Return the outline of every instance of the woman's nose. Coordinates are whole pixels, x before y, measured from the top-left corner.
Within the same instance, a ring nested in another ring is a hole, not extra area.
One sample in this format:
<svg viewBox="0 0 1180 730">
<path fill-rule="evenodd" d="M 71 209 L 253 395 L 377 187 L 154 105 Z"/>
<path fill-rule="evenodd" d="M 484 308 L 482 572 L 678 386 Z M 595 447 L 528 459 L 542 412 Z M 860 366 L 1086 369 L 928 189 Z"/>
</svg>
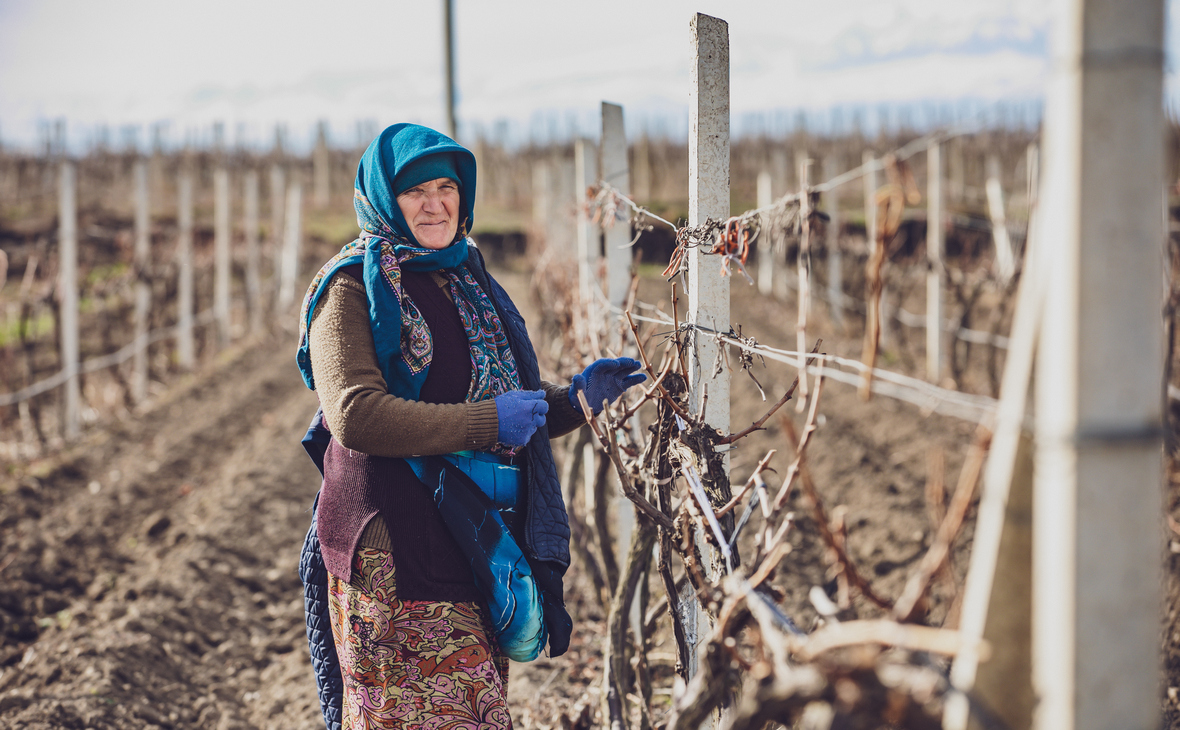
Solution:
<svg viewBox="0 0 1180 730">
<path fill-rule="evenodd" d="M 443 210 L 443 206 L 441 202 L 442 195 L 438 192 L 428 192 L 425 197 L 423 205 L 423 209 L 428 212 L 433 213 L 438 212 Z"/>
</svg>

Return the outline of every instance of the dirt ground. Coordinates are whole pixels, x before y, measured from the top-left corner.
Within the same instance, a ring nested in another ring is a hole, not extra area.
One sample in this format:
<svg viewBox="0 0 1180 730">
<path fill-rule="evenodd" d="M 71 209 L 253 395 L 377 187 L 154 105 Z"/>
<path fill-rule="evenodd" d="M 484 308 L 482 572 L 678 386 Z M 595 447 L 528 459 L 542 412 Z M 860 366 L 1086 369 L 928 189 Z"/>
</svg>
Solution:
<svg viewBox="0 0 1180 730">
<path fill-rule="evenodd" d="M 298 443 L 316 404 L 295 369 L 292 332 L 241 342 L 198 373 L 176 383 L 134 418 L 96 430 L 65 452 L 38 462 L 8 465 L 0 485 L 0 727 L 26 728 L 322 728 L 307 651 L 297 561 L 319 477 Z M 850 553 L 879 592 L 895 597 L 933 535 L 925 494 L 928 458 L 933 448 L 945 455 L 947 484 L 954 485 L 975 426 L 880 397 L 864 404 L 849 387 L 832 382 L 826 386 L 809 463 L 828 507 L 844 506 Z M 566 727 L 596 710 L 603 617 L 584 592 L 576 563 L 567 583 L 575 630 L 568 655 L 513 667 L 509 700 L 518 727 Z M 805 503 L 794 501 L 799 520 L 791 538 L 795 548 L 775 581 L 787 597 L 784 607 L 805 630 L 815 621 L 805 595 L 815 584 L 834 591 Z M 795 311 L 735 284 L 733 321 L 764 343 L 793 347 Z M 772 465 L 783 471 L 791 458 L 777 424 L 742 443 L 731 459 L 734 478 L 743 478 L 769 447 L 780 451 Z M 752 380 L 739 372 L 734 379 L 732 422 L 736 429 L 756 419 L 766 408 Z M 814 320 L 829 353 L 857 356 L 860 332 L 839 333 L 818 312 Z M 769 363 L 754 370 L 772 403 L 795 375 L 785 364 Z M 658 696 L 671 697 L 673 649 L 670 642 L 652 649 Z M 536 315 L 524 273 L 506 272 L 502 278 L 528 317 Z M 1169 675 L 1180 675 L 1180 640 L 1173 607 L 1168 612 Z M 938 584 L 931 619 L 937 624 L 954 611 L 950 586 Z M 968 523 L 955 551 L 955 573 L 962 579 L 971 529 Z M 1169 606 L 1176 606 L 1175 557 L 1169 567 Z M 642 295 L 655 301 L 664 290 L 649 281 Z"/>
</svg>

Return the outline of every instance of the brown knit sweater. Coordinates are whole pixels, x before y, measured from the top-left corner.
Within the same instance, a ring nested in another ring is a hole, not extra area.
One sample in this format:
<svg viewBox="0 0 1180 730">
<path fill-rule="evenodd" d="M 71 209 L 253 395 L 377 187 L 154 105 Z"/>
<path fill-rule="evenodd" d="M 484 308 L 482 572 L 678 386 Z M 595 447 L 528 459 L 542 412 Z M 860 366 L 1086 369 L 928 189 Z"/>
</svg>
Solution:
<svg viewBox="0 0 1180 730">
<path fill-rule="evenodd" d="M 402 399 L 389 394 L 377 358 L 369 322 L 368 303 L 363 284 L 346 271 L 332 279 L 316 307 L 308 335 L 314 377 L 325 421 L 335 440 L 344 448 L 374 456 L 401 458 L 410 456 L 440 454 L 466 450 L 487 450 L 497 443 L 498 417 L 494 399 L 473 403 L 434 404 Z M 584 423 L 583 416 L 568 403 L 568 387 L 542 382 L 549 408 L 547 423 L 550 439 L 565 435 Z M 366 526 L 356 546 L 392 550 L 385 520 L 373 519 Z M 449 295 L 445 277 L 435 273 L 431 279 Z"/>
</svg>

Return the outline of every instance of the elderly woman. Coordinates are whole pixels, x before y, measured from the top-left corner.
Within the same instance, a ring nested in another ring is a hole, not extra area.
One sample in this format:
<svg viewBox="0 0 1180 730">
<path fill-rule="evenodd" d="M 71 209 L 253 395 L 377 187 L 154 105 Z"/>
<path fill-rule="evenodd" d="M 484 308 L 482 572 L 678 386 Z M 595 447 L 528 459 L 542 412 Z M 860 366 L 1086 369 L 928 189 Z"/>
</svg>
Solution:
<svg viewBox="0 0 1180 730">
<path fill-rule="evenodd" d="M 530 661 L 548 644 L 554 657 L 565 651 L 572 627 L 562 599 L 562 577 L 569 563 L 569 531 L 549 441 L 584 423 L 575 397 L 579 388 L 598 409 L 644 378 L 633 359 L 598 360 L 566 387 L 542 382 L 523 320 L 505 291 L 486 271 L 481 253 L 470 239 L 476 184 L 475 156 L 452 140 L 426 127 L 399 123 L 386 129 L 368 147 L 357 170 L 354 203 L 362 234 L 326 264 L 314 278 L 304 303 L 298 362 L 307 385 L 317 391 L 322 409 L 308 435 L 324 477 L 306 556 L 316 561 L 316 538 L 326 572 L 326 592 L 309 582 L 309 637 L 318 666 L 326 720 L 333 725 L 335 707 L 343 728 L 398 727 L 511 727 L 506 700 L 507 660 Z M 321 631 L 325 618 L 331 624 L 331 643 Z"/>
</svg>

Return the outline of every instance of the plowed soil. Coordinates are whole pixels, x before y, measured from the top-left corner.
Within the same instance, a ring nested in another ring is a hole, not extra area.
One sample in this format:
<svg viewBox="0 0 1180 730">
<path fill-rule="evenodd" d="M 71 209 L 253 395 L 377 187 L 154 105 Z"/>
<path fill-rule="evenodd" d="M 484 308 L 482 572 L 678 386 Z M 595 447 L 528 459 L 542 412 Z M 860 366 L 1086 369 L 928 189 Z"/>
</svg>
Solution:
<svg viewBox="0 0 1180 730">
<path fill-rule="evenodd" d="M 317 402 L 297 373 L 290 331 L 241 342 L 201 371 L 172 386 L 134 418 L 92 432 L 65 452 L 36 463 L 10 465 L 0 484 L 0 726 L 28 728 L 322 728 L 304 634 L 302 591 L 296 565 L 319 476 L 298 443 Z M 921 412 L 915 407 L 878 397 L 864 404 L 849 387 L 829 382 L 820 409 L 822 418 L 810 452 L 812 473 L 829 507 L 844 506 L 850 553 L 879 592 L 894 597 L 932 539 L 925 490 L 930 449 L 941 449 L 952 489 L 975 425 Z M 585 582 L 576 563 L 567 584 L 576 629 L 569 655 L 513 667 L 509 702 L 519 727 L 562 727 L 596 711 L 602 612 L 579 591 Z M 785 606 L 806 630 L 816 619 L 805 595 L 815 584 L 835 592 L 805 501 L 794 500 L 799 522 L 791 537 L 794 548 L 776 582 L 787 596 Z M 735 284 L 733 319 L 764 343 L 793 347 L 794 312 Z M 792 457 L 773 421 L 768 431 L 751 436 L 733 455 L 733 473 L 742 479 L 768 448 L 780 449 L 773 465 L 782 473 Z M 731 420 L 736 428 L 755 420 L 766 407 L 751 379 L 736 373 Z M 754 370 L 772 403 L 795 375 L 786 365 L 769 363 Z M 815 328 L 827 338 L 829 353 L 856 354 L 858 339 L 830 327 L 817 313 Z M 505 272 L 503 279 L 526 314 L 536 317 L 525 274 Z M 671 694 L 671 643 L 654 650 L 658 693 Z M 939 624 L 952 608 L 953 590 L 939 582 L 930 619 Z M 969 520 L 955 552 L 955 573 L 962 579 L 971 529 Z"/>
</svg>

